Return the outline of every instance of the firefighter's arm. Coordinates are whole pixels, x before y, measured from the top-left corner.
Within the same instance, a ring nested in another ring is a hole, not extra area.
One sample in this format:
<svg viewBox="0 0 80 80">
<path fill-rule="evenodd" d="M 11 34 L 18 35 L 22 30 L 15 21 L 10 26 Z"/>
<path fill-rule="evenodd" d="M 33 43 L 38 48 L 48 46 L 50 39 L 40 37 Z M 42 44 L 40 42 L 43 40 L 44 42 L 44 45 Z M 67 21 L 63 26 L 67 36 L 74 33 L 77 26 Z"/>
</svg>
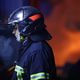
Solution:
<svg viewBox="0 0 80 80">
<path fill-rule="evenodd" d="M 47 57 L 43 55 L 45 54 L 41 51 L 36 51 L 34 55 L 32 55 L 32 60 L 31 58 L 32 61 L 31 62 L 30 75 L 30 80 L 55 80 L 54 77 L 55 79 L 55 74 L 51 73 L 54 71 L 50 72 L 50 68 L 49 63 L 47 60 Z M 53 67 L 54 67 L 54 66 L 53 65 Z"/>
</svg>

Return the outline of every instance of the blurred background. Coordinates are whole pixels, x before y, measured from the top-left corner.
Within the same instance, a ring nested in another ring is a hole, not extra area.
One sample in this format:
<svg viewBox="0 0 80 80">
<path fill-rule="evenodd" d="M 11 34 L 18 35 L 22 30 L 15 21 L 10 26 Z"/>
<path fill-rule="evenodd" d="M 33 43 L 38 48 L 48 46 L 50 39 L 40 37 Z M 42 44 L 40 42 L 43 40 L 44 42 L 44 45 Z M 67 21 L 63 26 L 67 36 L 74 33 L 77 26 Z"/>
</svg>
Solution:
<svg viewBox="0 0 80 80">
<path fill-rule="evenodd" d="M 45 24 L 47 25 L 47 29 L 51 34 L 53 38 L 49 43 L 52 47 L 54 52 L 56 66 L 57 70 L 57 74 L 58 80 L 80 80 L 80 75 L 79 77 L 80 73 L 80 0 L 0 0 L 0 21 L 4 23 L 8 22 L 7 21 L 7 19 L 12 11 L 22 6 L 30 5 L 35 7 L 39 9 L 40 9 L 43 14 L 45 18 Z"/>
</svg>

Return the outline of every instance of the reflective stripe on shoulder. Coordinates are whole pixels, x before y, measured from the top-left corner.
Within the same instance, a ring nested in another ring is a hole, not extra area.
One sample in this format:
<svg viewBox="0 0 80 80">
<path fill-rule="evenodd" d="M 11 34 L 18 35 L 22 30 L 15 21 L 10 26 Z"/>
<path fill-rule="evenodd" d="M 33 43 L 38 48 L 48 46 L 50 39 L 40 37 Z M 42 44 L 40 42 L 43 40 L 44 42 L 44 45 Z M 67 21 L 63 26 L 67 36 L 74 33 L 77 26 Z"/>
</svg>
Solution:
<svg viewBox="0 0 80 80">
<path fill-rule="evenodd" d="M 30 76 L 31 80 L 36 80 L 43 79 L 47 79 L 48 80 L 49 78 L 49 73 L 40 72 L 40 73 L 33 74 Z"/>
</svg>

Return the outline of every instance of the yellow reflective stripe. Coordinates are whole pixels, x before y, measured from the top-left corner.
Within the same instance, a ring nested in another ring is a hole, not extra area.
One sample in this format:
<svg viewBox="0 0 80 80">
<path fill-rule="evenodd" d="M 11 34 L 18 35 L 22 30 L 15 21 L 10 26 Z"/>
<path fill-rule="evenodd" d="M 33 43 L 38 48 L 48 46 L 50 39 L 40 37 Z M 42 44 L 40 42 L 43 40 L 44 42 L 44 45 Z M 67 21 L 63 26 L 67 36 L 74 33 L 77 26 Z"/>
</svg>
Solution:
<svg viewBox="0 0 80 80">
<path fill-rule="evenodd" d="M 21 73 L 17 73 L 17 80 L 23 80 L 23 78 Z"/>
<path fill-rule="evenodd" d="M 17 65 L 16 64 L 15 71 L 17 72 L 24 73 L 24 69 L 21 67 Z"/>
<path fill-rule="evenodd" d="M 35 80 L 44 79 L 49 79 L 49 73 L 40 72 L 40 73 L 33 74 L 30 76 L 31 80 Z"/>
<path fill-rule="evenodd" d="M 22 36 L 20 36 L 20 40 L 23 41 L 24 39 L 24 37 Z"/>
<path fill-rule="evenodd" d="M 24 69 L 21 67 L 17 65 L 15 67 L 15 72 L 17 72 L 17 79 L 19 80 L 23 80 L 22 75 L 24 73 Z"/>
</svg>

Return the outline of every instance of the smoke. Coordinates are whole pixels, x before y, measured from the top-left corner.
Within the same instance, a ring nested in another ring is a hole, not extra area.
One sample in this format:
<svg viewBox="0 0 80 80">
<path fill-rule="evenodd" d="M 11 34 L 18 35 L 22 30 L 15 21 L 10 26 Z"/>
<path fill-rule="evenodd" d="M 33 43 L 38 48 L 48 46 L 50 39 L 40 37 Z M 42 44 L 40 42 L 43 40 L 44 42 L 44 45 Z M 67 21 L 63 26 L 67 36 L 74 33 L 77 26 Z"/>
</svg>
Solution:
<svg viewBox="0 0 80 80">
<path fill-rule="evenodd" d="M 18 52 L 18 44 L 15 39 L 15 38 L 11 36 L 9 37 L 3 36 L 5 35 L 0 35 L 0 65 L 2 65 L 2 67 L 0 67 L 0 71 L 1 71 L 8 68 L 14 64 L 14 62 L 16 59 Z"/>
</svg>

